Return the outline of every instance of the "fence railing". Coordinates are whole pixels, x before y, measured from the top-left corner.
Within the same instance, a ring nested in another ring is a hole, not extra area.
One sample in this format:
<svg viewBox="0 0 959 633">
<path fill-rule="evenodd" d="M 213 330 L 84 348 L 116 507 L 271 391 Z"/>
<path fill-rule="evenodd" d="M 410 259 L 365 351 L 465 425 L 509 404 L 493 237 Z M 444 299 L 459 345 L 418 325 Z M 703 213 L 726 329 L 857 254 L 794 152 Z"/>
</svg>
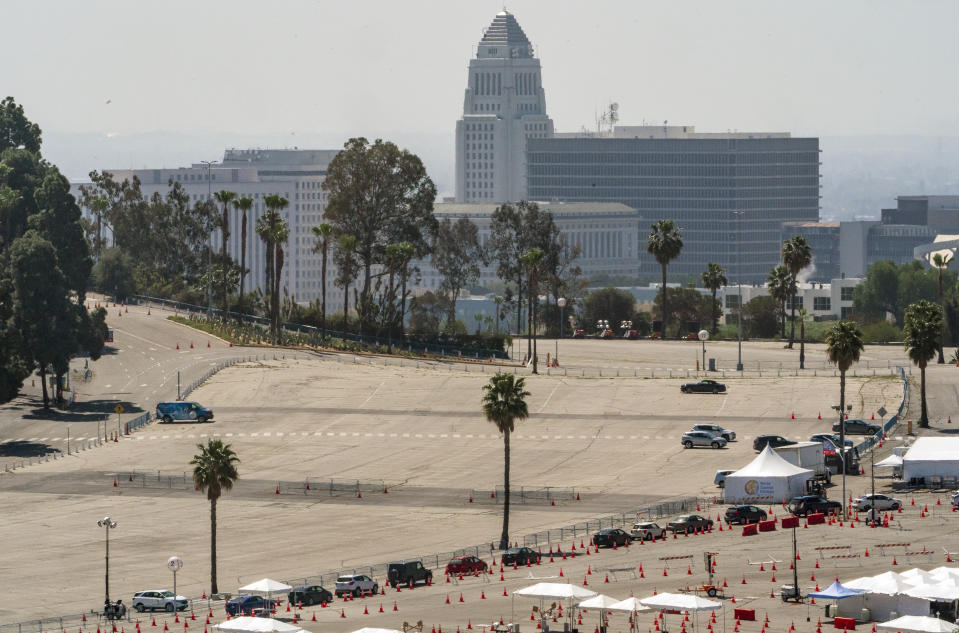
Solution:
<svg viewBox="0 0 959 633">
<path fill-rule="evenodd" d="M 902 415 L 908 405 L 909 397 L 909 385 L 905 369 L 904 367 L 897 367 L 902 380 L 903 392 L 903 396 L 897 411 L 892 417 L 883 424 L 880 432 L 873 436 L 867 438 L 856 446 L 860 454 L 870 451 L 880 442 L 885 434 L 894 427 L 901 422 Z"/>
</svg>

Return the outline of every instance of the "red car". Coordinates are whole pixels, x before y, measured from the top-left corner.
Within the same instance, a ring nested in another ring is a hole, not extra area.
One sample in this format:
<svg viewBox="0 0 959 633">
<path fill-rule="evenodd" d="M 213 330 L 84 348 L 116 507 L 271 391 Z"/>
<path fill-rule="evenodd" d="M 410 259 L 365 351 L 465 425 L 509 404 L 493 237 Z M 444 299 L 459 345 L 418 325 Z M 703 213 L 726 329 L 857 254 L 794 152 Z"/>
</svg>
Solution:
<svg viewBox="0 0 959 633">
<path fill-rule="evenodd" d="M 582 329 L 576 329 L 573 334 L 572 338 L 580 339 L 585 338 L 585 331 Z"/>
<path fill-rule="evenodd" d="M 488 563 L 474 556 L 461 556 L 451 559 L 446 567 L 446 574 L 450 575 L 465 574 L 470 574 L 478 572 L 486 572 Z"/>
</svg>

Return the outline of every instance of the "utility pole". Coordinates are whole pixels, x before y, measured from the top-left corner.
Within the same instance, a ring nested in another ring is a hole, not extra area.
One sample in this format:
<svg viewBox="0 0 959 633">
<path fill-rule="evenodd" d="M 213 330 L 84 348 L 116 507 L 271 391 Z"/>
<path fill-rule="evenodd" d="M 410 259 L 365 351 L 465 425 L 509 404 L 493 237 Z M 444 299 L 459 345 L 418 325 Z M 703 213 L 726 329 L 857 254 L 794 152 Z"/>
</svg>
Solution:
<svg viewBox="0 0 959 633">
<path fill-rule="evenodd" d="M 743 371 L 742 352 L 742 308 L 743 302 L 741 277 L 742 279 L 741 246 L 741 221 L 744 211 L 733 211 L 733 214 L 738 217 L 736 223 L 737 229 L 736 233 L 737 237 L 737 272 L 738 294 L 738 358 L 736 370 L 741 372 Z"/>
<path fill-rule="evenodd" d="M 207 314 L 208 319 L 212 319 L 212 257 L 213 245 L 212 241 L 213 233 L 213 229 L 211 228 L 208 239 L 208 282 L 207 286 L 208 308 Z M 218 161 L 199 161 L 207 166 L 208 195 L 207 199 L 208 205 L 212 200 L 212 188 L 211 169 L 213 164 L 218 164 Z"/>
</svg>

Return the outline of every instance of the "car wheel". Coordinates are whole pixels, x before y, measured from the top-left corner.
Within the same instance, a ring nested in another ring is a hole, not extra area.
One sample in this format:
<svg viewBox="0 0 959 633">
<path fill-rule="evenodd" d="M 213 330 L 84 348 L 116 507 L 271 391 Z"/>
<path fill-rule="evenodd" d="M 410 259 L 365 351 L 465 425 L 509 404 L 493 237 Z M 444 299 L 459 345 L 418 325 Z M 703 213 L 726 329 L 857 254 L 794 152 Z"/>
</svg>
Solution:
<svg viewBox="0 0 959 633">
<path fill-rule="evenodd" d="M 354 597 L 358 597 L 360 596 L 362 592 L 360 588 L 355 588 L 352 593 Z"/>
<path fill-rule="evenodd" d="M 377 584 L 374 584 L 372 588 L 372 593 L 375 595 L 379 593 L 379 589 Z"/>
<path fill-rule="evenodd" d="M 719 389 L 718 388 L 714 388 L 712 392 L 713 394 L 717 394 L 720 393 Z"/>
<path fill-rule="evenodd" d="M 145 606 L 141 603 L 134 606 L 135 610 L 139 613 L 143 613 L 145 610 Z"/>
<path fill-rule="evenodd" d="M 174 611 L 174 607 L 173 603 L 169 603 L 165 604 L 165 611 L 168 612 L 172 612 Z"/>
<path fill-rule="evenodd" d="M 716 449 L 720 448 L 720 443 L 715 441 L 711 443 L 712 448 Z"/>
<path fill-rule="evenodd" d="M 200 423 L 204 423 L 206 422 L 206 418 L 203 416 L 198 416 L 196 420 L 196 421 Z"/>
<path fill-rule="evenodd" d="M 690 449 L 693 447 L 693 442 L 688 440 L 683 443 L 683 444 L 685 448 Z"/>
<path fill-rule="evenodd" d="M 861 511 L 866 512 L 867 512 L 871 509 L 869 505 L 865 505 L 858 509 Z"/>
<path fill-rule="evenodd" d="M 714 588 L 709 588 L 707 591 L 707 595 L 710 597 L 715 597 L 717 594 L 717 590 Z"/>
<path fill-rule="evenodd" d="M 167 423 L 168 424 L 173 422 L 172 417 L 168 415 L 165 415 L 162 419 L 163 423 Z"/>
<path fill-rule="evenodd" d="M 891 506 L 891 510 L 896 511 L 898 511 L 900 504 L 898 503 L 893 503 Z"/>
</svg>

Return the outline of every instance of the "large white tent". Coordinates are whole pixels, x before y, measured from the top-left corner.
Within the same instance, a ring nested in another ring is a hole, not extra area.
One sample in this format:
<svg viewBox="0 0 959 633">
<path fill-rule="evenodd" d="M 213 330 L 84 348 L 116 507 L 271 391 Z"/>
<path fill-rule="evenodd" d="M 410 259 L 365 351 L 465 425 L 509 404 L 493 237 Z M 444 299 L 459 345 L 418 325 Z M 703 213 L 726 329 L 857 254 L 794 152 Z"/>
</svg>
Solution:
<svg viewBox="0 0 959 633">
<path fill-rule="evenodd" d="M 941 567 L 928 571 L 916 568 L 900 573 L 889 571 L 875 576 L 859 578 L 843 583 L 847 587 L 865 592 L 841 601 L 838 605 L 838 615 L 850 617 L 858 617 L 863 609 L 869 609 L 873 620 L 883 620 L 900 616 L 929 616 L 935 603 L 940 603 L 938 608 L 942 608 L 942 603 L 954 605 L 946 608 L 951 611 L 959 598 L 959 572 L 956 568 Z"/>
<path fill-rule="evenodd" d="M 296 633 L 302 630 L 299 626 L 292 625 L 273 618 L 250 617 L 244 616 L 221 622 L 214 627 L 223 633 Z"/>
<path fill-rule="evenodd" d="M 959 630 L 955 624 L 932 617 L 924 616 L 904 616 L 876 625 L 877 630 L 883 632 L 914 633 L 951 633 Z"/>
<path fill-rule="evenodd" d="M 908 481 L 914 478 L 947 477 L 959 477 L 959 438 L 953 437 L 921 437 L 916 440 L 903 457 L 903 479 Z"/>
<path fill-rule="evenodd" d="M 767 446 L 754 460 L 744 467 L 726 476 L 725 483 L 725 498 L 728 503 L 759 503 L 788 501 L 792 497 L 805 494 L 806 482 L 813 477 L 813 471 L 795 466 L 787 461 L 767 445 Z"/>
</svg>

